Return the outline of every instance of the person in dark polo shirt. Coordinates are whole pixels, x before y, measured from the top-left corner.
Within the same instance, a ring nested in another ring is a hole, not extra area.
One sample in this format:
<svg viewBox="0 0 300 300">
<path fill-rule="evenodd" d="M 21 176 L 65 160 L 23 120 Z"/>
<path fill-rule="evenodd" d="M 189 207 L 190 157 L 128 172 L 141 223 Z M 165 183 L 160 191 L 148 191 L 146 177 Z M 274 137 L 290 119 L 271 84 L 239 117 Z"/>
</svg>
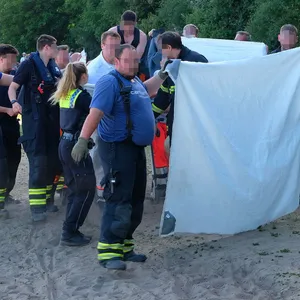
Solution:
<svg viewBox="0 0 300 300">
<path fill-rule="evenodd" d="M 182 43 L 181 36 L 175 32 L 167 31 L 169 32 L 165 32 L 161 35 L 162 51 L 162 56 L 167 59 L 179 59 L 183 61 L 198 62 L 203 63 L 207 63 L 208 61 L 205 57 L 197 52 L 193 51 L 186 47 Z M 155 118 L 156 118 L 165 112 L 168 107 L 170 106 L 169 112 L 167 116 L 168 134 L 168 139 L 171 145 L 172 134 L 172 130 L 174 115 L 174 107 L 175 85 L 170 76 L 162 85 L 157 94 L 152 104 L 152 107 Z"/>
<path fill-rule="evenodd" d="M 19 203 L 20 201 L 14 199 L 9 195 L 15 184 L 16 176 L 21 157 L 21 146 L 17 144 L 20 136 L 19 125 L 16 114 L 12 112 L 12 107 L 8 95 L 8 87 L 4 86 L 0 86 L 0 106 L 11 109 L 11 113 L 0 113 L 0 128 L 1 132 L 0 137 L 0 208 L 4 208 L 4 203 Z M 12 71 L 17 62 L 18 50 L 13 46 L 5 44 L 0 44 L 0 72 L 8 74 L 14 75 L 14 71 Z"/>
<path fill-rule="evenodd" d="M 140 223 L 142 219 L 146 185 L 146 167 L 145 146 L 152 144 L 155 131 L 155 124 L 151 104 L 150 96 L 155 94 L 168 75 L 164 73 L 165 64 L 161 71 L 156 75 L 143 83 L 136 75 L 138 70 L 139 56 L 133 45 L 125 44 L 116 49 L 115 57 L 115 69 L 108 74 L 103 76 L 96 84 L 89 115 L 84 124 L 79 138 L 72 151 L 72 156 L 76 163 L 80 161 L 88 154 L 88 140 L 98 125 L 100 155 L 104 171 L 104 194 L 105 204 L 102 221 L 100 239 L 98 245 L 98 258 L 101 265 L 109 269 L 126 270 L 125 261 L 143 262 L 148 258 L 143 254 L 135 254 L 134 248 L 133 234 Z"/>
<path fill-rule="evenodd" d="M 278 36 L 278 40 L 280 44 L 280 45 L 278 48 L 271 52 L 271 54 L 272 54 L 276 53 L 295 48 L 297 44 L 298 40 L 298 30 L 294 25 L 290 24 L 286 24 L 281 27 L 280 32 Z"/>
</svg>

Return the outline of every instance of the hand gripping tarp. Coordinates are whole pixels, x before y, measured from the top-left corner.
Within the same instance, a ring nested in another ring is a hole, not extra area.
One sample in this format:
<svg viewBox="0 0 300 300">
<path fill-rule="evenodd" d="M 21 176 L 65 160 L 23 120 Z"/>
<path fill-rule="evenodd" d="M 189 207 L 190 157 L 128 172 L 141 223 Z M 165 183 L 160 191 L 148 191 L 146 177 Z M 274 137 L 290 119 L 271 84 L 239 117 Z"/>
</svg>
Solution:
<svg viewBox="0 0 300 300">
<path fill-rule="evenodd" d="M 259 57 L 267 54 L 267 47 L 264 43 L 239 41 L 231 40 L 214 39 L 200 38 L 186 38 L 182 37 L 183 44 L 192 50 L 198 52 L 203 55 L 207 58 L 209 62 L 214 62 L 234 60 L 244 59 L 252 57 Z"/>
<path fill-rule="evenodd" d="M 165 235 L 173 233 L 204 233 L 233 234 L 254 229 L 287 214 L 292 212 L 298 207 L 300 187 L 300 48 L 276 54 L 244 60 L 206 64 L 175 61 L 174 67 L 170 71 L 176 85 L 175 104 L 175 114 L 170 162 L 170 170 L 165 203 L 162 218 L 160 235 Z"/>
</svg>

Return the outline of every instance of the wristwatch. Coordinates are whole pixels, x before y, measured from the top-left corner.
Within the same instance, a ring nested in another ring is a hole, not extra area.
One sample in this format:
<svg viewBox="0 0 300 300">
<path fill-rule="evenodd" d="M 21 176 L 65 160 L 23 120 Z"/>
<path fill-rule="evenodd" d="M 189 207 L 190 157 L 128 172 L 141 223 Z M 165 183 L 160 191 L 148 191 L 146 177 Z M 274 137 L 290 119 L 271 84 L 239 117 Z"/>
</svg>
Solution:
<svg viewBox="0 0 300 300">
<path fill-rule="evenodd" d="M 12 100 L 11 103 L 12 106 L 14 103 L 18 103 L 18 101 L 16 100 Z"/>
</svg>

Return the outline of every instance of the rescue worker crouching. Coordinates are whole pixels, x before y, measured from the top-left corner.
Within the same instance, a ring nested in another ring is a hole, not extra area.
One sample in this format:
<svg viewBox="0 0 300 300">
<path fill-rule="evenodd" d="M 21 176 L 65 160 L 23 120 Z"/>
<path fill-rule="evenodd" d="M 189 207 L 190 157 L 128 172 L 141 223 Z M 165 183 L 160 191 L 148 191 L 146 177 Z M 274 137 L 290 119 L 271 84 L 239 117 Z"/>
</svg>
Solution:
<svg viewBox="0 0 300 300">
<path fill-rule="evenodd" d="M 100 239 L 98 245 L 98 258 L 101 265 L 109 269 L 125 270 L 127 264 L 123 261 L 143 262 L 148 258 L 143 254 L 135 254 L 133 234 L 141 222 L 142 218 L 147 176 L 146 167 L 145 146 L 152 143 L 155 132 L 155 123 L 151 107 L 151 101 L 149 95 L 153 96 L 168 75 L 161 71 L 155 76 L 143 83 L 137 76 L 139 59 L 135 48 L 128 44 L 123 44 L 115 52 L 115 70 L 104 76 L 97 82 L 90 108 L 90 112 L 85 122 L 79 139 L 72 151 L 72 156 L 77 163 L 88 153 L 88 139 L 99 124 L 98 129 L 100 140 L 100 154 L 106 179 L 104 191 L 105 204 L 102 221 Z"/>
<path fill-rule="evenodd" d="M 81 62 L 74 63 L 69 63 L 66 68 L 63 76 L 58 85 L 57 90 L 51 98 L 53 104 L 59 103 L 60 109 L 60 125 L 63 132 L 59 146 L 59 156 L 63 167 L 63 171 L 66 185 L 68 186 L 67 193 L 68 204 L 67 205 L 66 218 L 64 222 L 61 240 L 61 245 L 74 246 L 80 246 L 88 244 L 91 239 L 82 234 L 78 229 L 83 225 L 94 198 L 96 182 L 93 165 L 90 155 L 88 153 L 77 165 L 71 157 L 71 152 L 79 136 L 81 129 L 86 117 L 89 113 L 89 108 L 91 101 L 91 96 L 87 91 L 82 89 L 82 86 L 86 84 L 88 80 L 88 72 L 86 66 Z"/>
<path fill-rule="evenodd" d="M 54 60 L 58 51 L 55 37 L 47 35 L 41 35 L 37 41 L 37 52 L 31 54 L 29 58 L 23 62 L 17 70 L 8 92 L 9 96 L 14 112 L 22 114 L 22 122 L 23 136 L 20 137 L 19 141 L 27 155 L 29 162 L 29 200 L 33 221 L 42 221 L 46 219 L 46 212 L 55 212 L 59 210 L 54 203 L 54 199 L 51 195 L 55 175 L 60 171 L 61 167 L 58 155 L 58 147 L 60 135 L 59 118 L 59 107 L 51 105 L 48 100 L 55 90 L 57 80 L 61 77 L 61 73 Z M 16 93 L 20 86 L 21 88 L 17 101 Z"/>
</svg>

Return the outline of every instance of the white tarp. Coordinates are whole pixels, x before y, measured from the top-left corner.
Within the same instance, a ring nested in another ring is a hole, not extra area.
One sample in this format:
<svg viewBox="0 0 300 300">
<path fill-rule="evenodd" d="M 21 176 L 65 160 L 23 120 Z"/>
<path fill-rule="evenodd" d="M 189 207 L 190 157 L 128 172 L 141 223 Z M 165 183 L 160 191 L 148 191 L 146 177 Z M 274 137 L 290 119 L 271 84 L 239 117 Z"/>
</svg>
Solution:
<svg viewBox="0 0 300 300">
<path fill-rule="evenodd" d="M 216 62 L 223 61 L 236 60 L 262 56 L 267 54 L 267 46 L 263 43 L 253 42 L 249 42 L 230 40 L 215 39 L 199 38 L 186 38 L 182 37 L 182 41 L 185 46 L 203 55 L 207 58 L 209 62 Z"/>
<path fill-rule="evenodd" d="M 294 211 L 298 207 L 300 187 L 300 81 L 300 48 L 277 54 L 245 60 L 208 64 L 181 62 L 176 82 L 175 115 L 170 162 L 170 171 L 162 221 L 162 235 L 177 233 L 206 233 L 233 234 L 253 229 Z"/>
</svg>

